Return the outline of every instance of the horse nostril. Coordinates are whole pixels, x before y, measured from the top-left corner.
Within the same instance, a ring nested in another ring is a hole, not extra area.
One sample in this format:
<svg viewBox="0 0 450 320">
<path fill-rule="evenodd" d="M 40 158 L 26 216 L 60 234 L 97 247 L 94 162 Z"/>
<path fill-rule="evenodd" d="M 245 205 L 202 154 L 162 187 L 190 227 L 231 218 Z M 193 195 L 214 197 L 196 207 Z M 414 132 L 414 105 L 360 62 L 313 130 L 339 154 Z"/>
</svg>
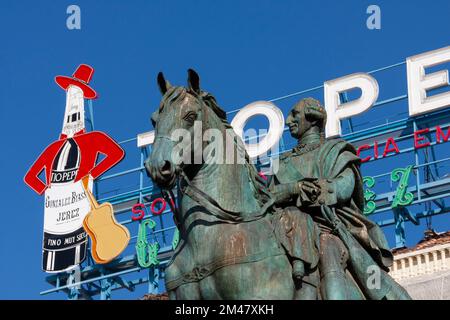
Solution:
<svg viewBox="0 0 450 320">
<path fill-rule="evenodd" d="M 144 166 L 146 170 L 145 170 L 147 175 L 149 178 L 153 178 L 152 175 L 152 168 L 149 162 L 145 162 Z"/>
<path fill-rule="evenodd" d="M 164 161 L 163 165 L 161 166 L 160 167 L 160 171 L 162 175 L 168 175 L 172 173 L 171 168 L 171 163 L 168 161 Z"/>
</svg>

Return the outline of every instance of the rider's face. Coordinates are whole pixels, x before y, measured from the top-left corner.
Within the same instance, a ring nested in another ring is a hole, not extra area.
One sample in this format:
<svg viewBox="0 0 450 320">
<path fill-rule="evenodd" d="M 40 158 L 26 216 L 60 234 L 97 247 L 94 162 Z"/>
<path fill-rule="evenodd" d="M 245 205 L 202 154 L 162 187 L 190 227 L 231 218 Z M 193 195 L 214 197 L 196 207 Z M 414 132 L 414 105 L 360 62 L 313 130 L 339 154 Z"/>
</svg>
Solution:
<svg viewBox="0 0 450 320">
<path fill-rule="evenodd" d="M 290 112 L 286 120 L 286 124 L 289 128 L 292 137 L 298 139 L 300 139 L 306 131 L 307 131 L 313 126 L 310 122 L 306 120 L 304 112 L 304 108 L 300 107 L 298 103 Z"/>
</svg>

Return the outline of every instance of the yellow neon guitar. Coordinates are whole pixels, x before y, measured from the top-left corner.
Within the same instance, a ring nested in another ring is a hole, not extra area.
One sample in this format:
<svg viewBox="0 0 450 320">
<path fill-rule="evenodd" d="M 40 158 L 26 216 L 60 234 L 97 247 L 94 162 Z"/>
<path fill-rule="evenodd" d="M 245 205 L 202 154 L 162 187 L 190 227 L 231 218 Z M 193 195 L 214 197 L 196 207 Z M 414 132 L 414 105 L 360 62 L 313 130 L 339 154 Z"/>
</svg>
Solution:
<svg viewBox="0 0 450 320">
<path fill-rule="evenodd" d="M 113 208 L 110 203 L 104 203 L 99 205 L 87 185 L 87 179 L 83 179 L 83 186 L 91 206 L 91 210 L 84 219 L 83 224 L 84 228 L 92 240 L 91 249 L 92 256 L 95 261 L 100 264 L 108 263 L 121 254 L 127 246 L 130 239 L 130 235 L 128 229 L 116 221 Z"/>
</svg>

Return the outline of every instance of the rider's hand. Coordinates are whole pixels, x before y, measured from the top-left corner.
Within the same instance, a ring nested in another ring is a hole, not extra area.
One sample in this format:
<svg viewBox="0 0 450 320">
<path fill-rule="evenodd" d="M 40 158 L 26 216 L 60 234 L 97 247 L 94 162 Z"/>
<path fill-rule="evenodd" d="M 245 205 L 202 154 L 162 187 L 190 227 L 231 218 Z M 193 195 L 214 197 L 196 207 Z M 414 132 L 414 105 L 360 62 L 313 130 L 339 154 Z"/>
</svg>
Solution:
<svg viewBox="0 0 450 320">
<path fill-rule="evenodd" d="M 316 182 L 318 181 L 311 181 L 303 180 L 298 182 L 297 181 L 294 192 L 298 195 L 298 199 L 297 203 L 300 205 L 309 205 L 315 202 L 319 196 L 321 192 L 321 190 L 320 185 Z"/>
</svg>

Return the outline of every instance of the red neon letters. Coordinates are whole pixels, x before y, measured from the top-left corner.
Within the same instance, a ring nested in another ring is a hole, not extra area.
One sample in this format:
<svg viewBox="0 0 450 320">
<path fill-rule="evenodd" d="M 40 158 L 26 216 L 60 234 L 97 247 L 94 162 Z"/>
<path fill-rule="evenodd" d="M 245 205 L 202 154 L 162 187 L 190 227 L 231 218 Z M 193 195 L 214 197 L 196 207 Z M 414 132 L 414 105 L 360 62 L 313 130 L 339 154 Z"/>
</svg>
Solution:
<svg viewBox="0 0 450 320">
<path fill-rule="evenodd" d="M 418 130 L 415 132 L 414 133 L 414 148 L 417 149 L 430 146 L 430 142 L 428 141 L 424 143 L 420 143 L 420 141 L 422 141 L 426 140 L 426 138 L 422 136 L 419 135 L 426 133 L 430 132 L 429 131 L 429 128 L 425 128 L 425 129 Z"/>
<path fill-rule="evenodd" d="M 166 200 L 163 198 L 158 198 L 154 200 L 153 200 L 150 206 L 150 211 L 151 211 L 153 215 L 159 215 L 163 213 L 165 211 L 167 204 Z M 133 215 L 132 215 L 131 219 L 134 221 L 138 221 L 143 219 L 145 215 L 145 205 L 142 203 L 138 203 L 134 205 L 133 206 L 131 210 Z M 158 210 L 156 207 L 159 203 L 161 206 Z"/>
<path fill-rule="evenodd" d="M 151 210 L 154 215 L 159 215 L 165 210 L 167 202 L 162 198 L 158 198 L 154 200 L 151 205 Z M 161 203 L 161 208 L 159 210 L 155 210 L 155 207 L 157 203 Z"/>
<path fill-rule="evenodd" d="M 145 205 L 141 203 L 139 203 L 134 205 L 133 204 L 132 210 L 131 208 L 132 213 L 136 215 L 137 216 L 132 216 L 131 220 L 132 219 L 134 221 L 142 220 L 143 219 L 145 215 L 145 210 L 144 212 L 145 206 Z"/>
<path fill-rule="evenodd" d="M 375 140 L 373 144 L 366 144 L 360 145 L 357 149 L 357 156 L 361 158 L 362 163 L 369 161 L 379 159 L 379 142 Z M 414 144 L 414 148 L 418 149 L 431 146 L 432 142 L 423 135 L 429 134 L 432 130 L 429 128 L 425 128 L 415 131 L 413 134 Z M 388 137 L 384 143 L 384 147 L 383 151 L 382 158 L 387 156 L 393 152 L 397 153 L 401 152 L 396 142 L 394 137 Z M 436 144 L 442 143 L 448 141 L 450 137 L 450 127 L 446 128 L 447 132 L 445 134 L 444 130 L 439 126 L 435 126 L 435 138 Z M 372 155 L 368 155 L 366 154 L 372 150 Z M 365 157 L 361 157 L 361 153 L 364 153 Z"/>
<path fill-rule="evenodd" d="M 440 126 L 436 126 L 436 141 L 437 143 L 441 143 L 441 137 L 443 138 L 443 142 L 447 142 L 450 136 L 450 127 L 448 128 L 447 129 L 447 133 L 445 136 Z"/>
</svg>

